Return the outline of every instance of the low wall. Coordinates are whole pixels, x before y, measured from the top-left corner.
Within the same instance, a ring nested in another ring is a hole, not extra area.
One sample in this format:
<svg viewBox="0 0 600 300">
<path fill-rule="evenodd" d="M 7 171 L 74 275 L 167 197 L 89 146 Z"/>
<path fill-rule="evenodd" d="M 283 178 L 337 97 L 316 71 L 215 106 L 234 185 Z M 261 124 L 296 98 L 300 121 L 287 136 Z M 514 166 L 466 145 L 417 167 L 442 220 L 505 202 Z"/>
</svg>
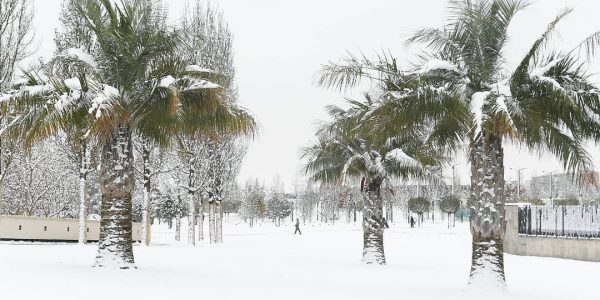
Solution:
<svg viewBox="0 0 600 300">
<path fill-rule="evenodd" d="M 66 219 L 37 217 L 17 216 L 0 216 L 0 240 L 24 240 L 47 241 L 78 241 L 79 222 L 78 219 Z M 91 241 L 98 241 L 100 229 L 100 220 L 87 220 L 86 240 Z M 141 224 L 133 222 L 133 232 L 132 237 L 135 242 L 141 240 Z"/>
<path fill-rule="evenodd" d="M 518 206 L 510 206 L 506 205 L 506 230 L 504 242 L 504 252 L 515 255 L 532 256 L 550 257 L 589 261 L 600 262 L 600 239 L 569 238 L 561 237 L 518 235 Z"/>
</svg>

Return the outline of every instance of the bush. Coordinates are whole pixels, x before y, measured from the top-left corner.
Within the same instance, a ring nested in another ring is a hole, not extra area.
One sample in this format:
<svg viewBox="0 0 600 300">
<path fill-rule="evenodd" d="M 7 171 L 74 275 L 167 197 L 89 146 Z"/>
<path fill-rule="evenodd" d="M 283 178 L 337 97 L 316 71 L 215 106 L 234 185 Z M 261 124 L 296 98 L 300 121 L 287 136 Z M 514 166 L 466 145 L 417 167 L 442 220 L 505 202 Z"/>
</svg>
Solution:
<svg viewBox="0 0 600 300">
<path fill-rule="evenodd" d="M 416 213 L 420 215 L 425 212 L 429 211 L 430 206 L 431 204 L 430 202 L 427 198 L 423 197 L 417 197 L 413 198 L 410 198 L 408 202 L 408 207 L 409 211 Z"/>
<path fill-rule="evenodd" d="M 530 203 L 532 205 L 545 205 L 545 204 L 541 199 L 537 198 L 532 198 L 525 201 L 524 202 Z"/>
<path fill-rule="evenodd" d="M 281 219 L 288 217 L 292 212 L 293 208 L 293 204 L 289 201 L 284 198 L 282 194 L 277 194 L 267 201 L 267 207 L 268 215 L 273 221 L 277 221 L 277 225 L 280 225 Z"/>
<path fill-rule="evenodd" d="M 439 205 L 441 210 L 444 212 L 449 214 L 457 212 L 460 208 L 461 204 L 461 202 L 460 198 L 454 195 L 450 195 L 442 198 Z"/>
<path fill-rule="evenodd" d="M 242 201 L 238 200 L 234 200 L 232 199 L 230 200 L 226 200 L 222 201 L 222 204 L 223 212 L 227 214 L 232 213 L 238 213 L 240 208 L 242 204 Z"/>
<path fill-rule="evenodd" d="M 557 205 L 565 205 L 569 206 L 580 205 L 580 203 L 578 199 L 572 198 L 570 199 L 566 199 L 558 200 L 554 201 L 554 204 Z"/>
</svg>

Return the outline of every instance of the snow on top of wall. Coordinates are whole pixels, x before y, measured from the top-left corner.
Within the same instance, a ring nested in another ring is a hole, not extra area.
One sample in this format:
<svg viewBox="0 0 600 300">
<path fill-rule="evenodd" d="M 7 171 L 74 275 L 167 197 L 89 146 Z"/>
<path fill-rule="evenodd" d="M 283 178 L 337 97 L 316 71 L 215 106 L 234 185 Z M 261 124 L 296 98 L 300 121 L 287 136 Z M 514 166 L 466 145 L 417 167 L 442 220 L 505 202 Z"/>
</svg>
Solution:
<svg viewBox="0 0 600 300">
<path fill-rule="evenodd" d="M 471 100 L 470 105 L 470 109 L 476 124 L 475 132 L 475 136 L 479 135 L 481 131 L 483 120 L 483 107 L 485 103 L 486 99 L 490 94 L 490 91 L 486 91 L 484 92 L 477 92 L 473 94 Z"/>
<path fill-rule="evenodd" d="M 90 66 L 94 68 L 95 68 L 99 67 L 95 60 L 92 56 L 81 49 L 77 48 L 70 48 L 66 50 L 66 54 L 70 56 L 78 59 L 84 62 Z"/>
<path fill-rule="evenodd" d="M 461 73 L 457 66 L 451 62 L 449 61 L 437 59 L 432 59 L 425 63 L 420 70 L 420 73 L 427 73 L 434 70 L 440 70 L 451 71 L 459 73 Z"/>
</svg>

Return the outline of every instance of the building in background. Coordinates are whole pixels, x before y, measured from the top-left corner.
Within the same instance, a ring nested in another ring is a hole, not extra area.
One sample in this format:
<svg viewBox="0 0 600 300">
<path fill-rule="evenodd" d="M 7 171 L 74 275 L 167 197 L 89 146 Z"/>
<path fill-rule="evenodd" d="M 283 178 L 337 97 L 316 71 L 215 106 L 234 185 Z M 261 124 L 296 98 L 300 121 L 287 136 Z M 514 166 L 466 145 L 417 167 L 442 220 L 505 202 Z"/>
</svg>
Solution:
<svg viewBox="0 0 600 300">
<path fill-rule="evenodd" d="M 528 195 L 532 198 L 540 199 L 549 204 L 553 201 L 576 199 L 582 204 L 586 204 L 592 201 L 598 202 L 600 199 L 600 190 L 598 187 L 599 173 L 596 171 L 583 172 L 578 175 L 571 173 L 549 173 L 539 176 L 533 176 L 529 181 L 529 188 Z"/>
</svg>

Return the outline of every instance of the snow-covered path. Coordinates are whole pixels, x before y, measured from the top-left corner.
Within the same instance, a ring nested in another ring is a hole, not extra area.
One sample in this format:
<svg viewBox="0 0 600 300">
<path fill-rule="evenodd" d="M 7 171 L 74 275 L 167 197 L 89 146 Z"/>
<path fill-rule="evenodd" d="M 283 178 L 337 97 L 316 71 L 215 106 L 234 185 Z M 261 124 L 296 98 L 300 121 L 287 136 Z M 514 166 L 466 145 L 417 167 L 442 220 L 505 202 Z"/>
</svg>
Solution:
<svg viewBox="0 0 600 300">
<path fill-rule="evenodd" d="M 411 229 L 402 224 L 395 225 L 385 233 L 385 248 L 388 266 L 368 266 L 360 263 L 362 241 L 360 228 L 344 224 L 333 226 L 303 226 L 303 236 L 292 235 L 293 228 L 290 224 L 278 228 L 266 223 L 251 229 L 244 225 L 225 224 L 225 245 L 214 246 L 203 242 L 193 248 L 173 241 L 171 232 L 163 226 L 156 226 L 152 247 L 134 247 L 137 270 L 108 270 L 91 268 L 97 246 L 91 245 L 81 247 L 73 244 L 19 244 L 0 242 L 0 299 L 139 299 L 169 299 L 181 296 L 211 299 L 446 299 L 476 299 L 475 295 L 463 291 L 469 270 L 470 254 L 470 238 L 466 224 L 459 224 L 453 229 L 446 229 L 443 224 L 436 225 L 426 224 L 422 229 Z M 597 295 L 597 280 L 600 275 L 600 264 L 548 258 L 522 257 L 506 255 L 506 271 L 510 290 L 491 299 L 594 299 Z"/>
</svg>

